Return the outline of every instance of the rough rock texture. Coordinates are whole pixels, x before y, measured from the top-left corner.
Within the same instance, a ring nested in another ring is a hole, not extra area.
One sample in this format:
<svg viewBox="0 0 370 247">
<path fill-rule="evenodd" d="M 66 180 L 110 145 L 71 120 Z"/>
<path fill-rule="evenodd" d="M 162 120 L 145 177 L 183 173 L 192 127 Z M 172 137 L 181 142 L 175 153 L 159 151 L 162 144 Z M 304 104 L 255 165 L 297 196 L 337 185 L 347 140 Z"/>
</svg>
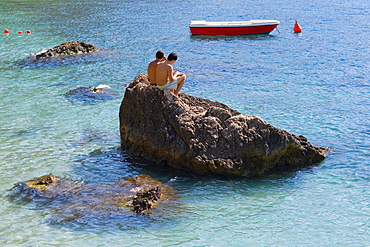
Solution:
<svg viewBox="0 0 370 247">
<path fill-rule="evenodd" d="M 64 56 L 73 55 L 85 54 L 94 52 L 98 51 L 98 49 L 96 45 L 92 44 L 88 44 L 83 42 L 77 41 L 70 41 L 50 49 L 36 53 L 36 59 L 52 57 Z"/>
<path fill-rule="evenodd" d="M 146 214 L 160 198 L 161 192 L 160 193 L 161 189 L 158 185 L 157 187 L 149 189 L 145 189 L 139 188 L 141 189 L 137 190 L 135 195 L 130 197 L 126 204 L 127 206 L 131 206 L 133 211 L 138 214 Z"/>
<path fill-rule="evenodd" d="M 214 173 L 218 174 L 244 176 L 248 177 L 261 175 L 275 169 L 288 169 L 312 165 L 321 161 L 325 158 L 328 149 L 314 146 L 304 137 L 290 134 L 286 131 L 276 128 L 257 116 L 246 116 L 220 103 L 183 94 L 177 97 L 168 92 L 149 85 L 147 75 L 141 74 L 134 79 L 126 90 L 124 98 L 121 104 L 119 116 L 120 120 L 121 148 L 130 154 L 136 156 L 142 156 L 159 163 L 167 164 L 172 167 L 191 171 L 200 174 Z"/>
<path fill-rule="evenodd" d="M 18 190 L 10 196 L 11 201 L 24 201 L 28 202 L 33 201 L 39 204 L 50 206 L 58 206 L 53 211 L 58 219 L 58 221 L 69 221 L 78 219 L 82 217 L 95 218 L 126 214 L 132 212 L 138 214 L 150 214 L 156 210 L 167 210 L 174 205 L 176 190 L 169 186 L 165 185 L 149 176 L 144 174 L 133 177 L 126 178 L 113 183 L 100 184 L 96 185 L 84 184 L 68 178 L 63 178 L 49 174 L 19 183 L 15 188 Z"/>
</svg>

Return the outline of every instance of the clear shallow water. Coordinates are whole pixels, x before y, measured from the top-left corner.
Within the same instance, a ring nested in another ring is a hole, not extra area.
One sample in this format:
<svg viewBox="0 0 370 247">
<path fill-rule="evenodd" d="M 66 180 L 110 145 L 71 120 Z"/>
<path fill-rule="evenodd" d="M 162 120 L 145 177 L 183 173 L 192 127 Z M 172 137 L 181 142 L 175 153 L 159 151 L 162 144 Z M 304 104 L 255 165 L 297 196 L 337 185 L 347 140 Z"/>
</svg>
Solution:
<svg viewBox="0 0 370 247">
<path fill-rule="evenodd" d="M 0 30 L 10 29 L 10 35 L 0 34 L 0 165 L 0 244 L 32 246 L 225 246 L 366 246 L 370 240 L 369 144 L 370 130 L 369 95 L 370 91 L 369 12 L 367 1 L 334 1 L 319 3 L 315 1 L 273 1 L 269 0 L 247 3 L 243 1 L 108 1 L 68 1 L 22 0 L 14 1 L 2 0 L 0 7 Z M 182 91 L 189 94 L 222 102 L 247 115 L 258 115 L 275 126 L 296 134 L 306 136 L 314 145 L 334 148 L 335 152 L 317 167 L 300 171 L 268 176 L 257 179 L 227 179 L 216 177 L 202 177 L 171 170 L 151 169 L 149 165 L 119 152 L 118 112 L 126 84 L 138 74 L 146 72 L 146 67 L 159 48 L 167 54 L 174 51 L 180 56 L 174 68 L 187 74 L 188 80 Z M 23 203 L 11 203 L 6 197 L 15 183 L 50 173 L 94 184 L 109 183 L 125 177 L 146 173 L 178 190 L 181 203 L 178 211 L 161 217 L 132 216 L 61 223 L 53 222 L 52 208 Z M 190 20 L 220 20 L 279 19 L 282 24 L 270 35 L 239 37 L 190 37 L 188 27 Z M 82 57 L 34 62 L 28 58 L 31 54 L 73 40 L 78 40 L 95 44 L 102 50 L 98 53 Z M 97 86 L 101 84 L 109 85 L 119 97 L 105 101 L 74 101 L 63 95 L 70 90 L 82 86 Z M 291 32 L 297 18 L 303 29 L 301 36 Z M 32 30 L 32 34 L 17 35 L 17 30 Z"/>
</svg>

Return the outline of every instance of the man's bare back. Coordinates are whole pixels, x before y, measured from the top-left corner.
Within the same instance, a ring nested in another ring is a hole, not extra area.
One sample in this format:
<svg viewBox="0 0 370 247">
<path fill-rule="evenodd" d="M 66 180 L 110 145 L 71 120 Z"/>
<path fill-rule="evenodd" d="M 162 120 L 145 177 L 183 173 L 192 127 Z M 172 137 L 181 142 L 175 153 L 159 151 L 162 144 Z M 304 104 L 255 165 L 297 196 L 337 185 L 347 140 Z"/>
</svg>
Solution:
<svg viewBox="0 0 370 247">
<path fill-rule="evenodd" d="M 162 51 L 158 51 L 156 54 L 156 59 L 153 61 L 149 63 L 147 71 L 149 78 L 150 84 L 155 85 L 156 85 L 156 72 L 158 64 L 162 62 L 166 59 L 163 52 Z"/>
<path fill-rule="evenodd" d="M 177 55 L 175 53 L 171 53 L 166 60 L 166 61 L 157 64 L 156 77 L 156 82 L 158 87 L 160 88 L 172 90 L 170 91 L 176 95 L 177 95 L 182 87 L 186 79 L 186 78 L 185 74 L 174 71 L 173 70 L 172 64 L 174 64 L 175 63 L 177 59 Z"/>
<path fill-rule="evenodd" d="M 156 80 L 157 84 L 158 85 L 162 86 L 169 82 L 172 82 L 177 79 L 173 76 L 173 69 L 171 65 L 167 59 L 166 61 L 160 64 L 157 64 L 156 76 Z"/>
<path fill-rule="evenodd" d="M 157 60 L 153 60 L 155 61 L 150 62 L 148 66 L 148 74 L 150 82 L 150 84 L 154 84 L 153 85 L 157 84 L 156 81 L 156 73 L 157 67 L 159 62 Z"/>
</svg>

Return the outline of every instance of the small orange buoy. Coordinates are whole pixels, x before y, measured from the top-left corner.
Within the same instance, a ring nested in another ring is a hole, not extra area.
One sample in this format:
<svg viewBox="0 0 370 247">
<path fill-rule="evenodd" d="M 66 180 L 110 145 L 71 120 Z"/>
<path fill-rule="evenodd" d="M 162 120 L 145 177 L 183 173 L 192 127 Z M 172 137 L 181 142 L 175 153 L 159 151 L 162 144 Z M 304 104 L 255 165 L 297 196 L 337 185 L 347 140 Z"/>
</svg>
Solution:
<svg viewBox="0 0 370 247">
<path fill-rule="evenodd" d="M 5 29 L 4 32 L 5 33 L 7 34 L 11 32 L 7 29 Z"/>
<path fill-rule="evenodd" d="M 18 31 L 18 34 L 22 34 L 23 32 L 22 31 Z"/>
<path fill-rule="evenodd" d="M 298 22 L 299 21 L 295 21 L 294 30 L 295 33 L 299 33 L 302 32 L 302 29 Z"/>
<path fill-rule="evenodd" d="M 26 33 L 30 34 L 31 32 L 31 30 L 27 30 Z"/>
<path fill-rule="evenodd" d="M 114 35 L 117 35 L 117 33 L 114 33 Z"/>
</svg>

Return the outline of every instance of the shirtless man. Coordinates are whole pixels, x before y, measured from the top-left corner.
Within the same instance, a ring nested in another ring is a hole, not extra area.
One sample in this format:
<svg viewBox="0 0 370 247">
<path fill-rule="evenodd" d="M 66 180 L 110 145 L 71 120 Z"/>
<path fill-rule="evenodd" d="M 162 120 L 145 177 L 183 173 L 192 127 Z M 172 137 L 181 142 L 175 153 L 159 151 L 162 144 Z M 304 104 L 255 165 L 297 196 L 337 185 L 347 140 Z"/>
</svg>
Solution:
<svg viewBox="0 0 370 247">
<path fill-rule="evenodd" d="M 147 71 L 149 78 L 150 84 L 156 86 L 156 71 L 158 64 L 159 63 L 164 62 L 166 59 L 163 51 L 159 50 L 156 54 L 156 59 L 153 61 L 149 63 Z"/>
<path fill-rule="evenodd" d="M 168 57 L 164 62 L 160 63 L 158 63 L 156 73 L 156 79 L 157 87 L 161 89 L 165 89 L 170 90 L 173 94 L 177 96 L 184 83 L 186 79 L 186 75 L 177 71 L 173 71 L 173 69 L 172 65 L 176 62 L 177 58 L 177 54 L 175 53 L 170 53 Z"/>
</svg>

